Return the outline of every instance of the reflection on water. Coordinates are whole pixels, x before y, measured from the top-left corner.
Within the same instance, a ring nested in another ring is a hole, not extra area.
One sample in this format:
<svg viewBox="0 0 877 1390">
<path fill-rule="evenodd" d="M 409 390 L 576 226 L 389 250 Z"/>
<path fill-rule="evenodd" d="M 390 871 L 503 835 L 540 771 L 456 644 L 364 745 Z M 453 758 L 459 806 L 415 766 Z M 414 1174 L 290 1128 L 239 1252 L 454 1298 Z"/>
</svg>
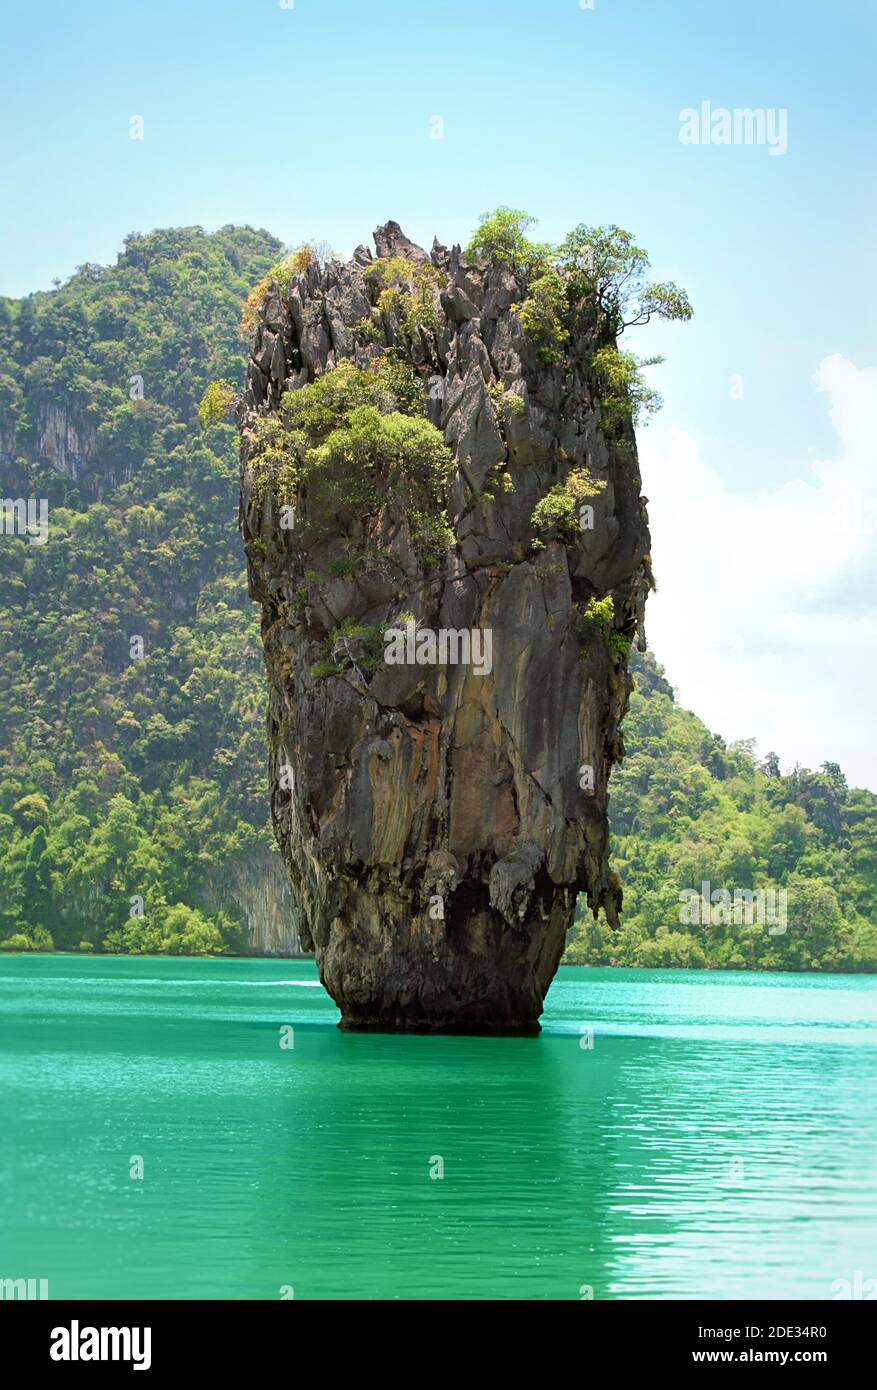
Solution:
<svg viewBox="0 0 877 1390">
<path fill-rule="evenodd" d="M 828 1298 L 834 1280 L 877 1277 L 877 979 L 564 968 L 552 989 L 539 1039 L 429 1038 L 342 1034 L 311 963 L 54 957 L 0 959 L 0 1277 L 48 1277 L 51 1297 L 275 1298 L 290 1284 L 297 1298 L 579 1298 L 590 1287 L 595 1298 Z M 281 1026 L 294 1026 L 294 1048 L 281 1048 Z M 134 1155 L 143 1158 L 143 1181 L 128 1176 Z"/>
</svg>

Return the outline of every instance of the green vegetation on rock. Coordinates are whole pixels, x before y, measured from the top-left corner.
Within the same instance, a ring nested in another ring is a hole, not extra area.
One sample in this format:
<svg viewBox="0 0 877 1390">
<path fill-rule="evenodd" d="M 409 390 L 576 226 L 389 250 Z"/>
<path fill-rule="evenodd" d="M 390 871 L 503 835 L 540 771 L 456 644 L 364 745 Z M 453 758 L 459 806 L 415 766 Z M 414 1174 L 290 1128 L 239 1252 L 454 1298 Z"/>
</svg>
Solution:
<svg viewBox="0 0 877 1390">
<path fill-rule="evenodd" d="M 437 557 L 446 550 L 450 536 L 444 509 L 444 495 L 452 458 L 440 431 L 422 415 L 423 391 L 416 384 L 416 376 L 398 359 L 390 355 L 376 359 L 370 371 L 359 370 L 347 358 L 305 387 L 284 396 L 279 414 L 259 418 L 250 455 L 258 497 L 263 497 L 269 486 L 279 504 L 292 503 L 306 486 L 307 504 L 297 534 L 304 549 L 326 534 L 329 518 L 335 526 L 339 517 L 359 518 L 379 510 L 389 496 L 408 513 L 416 546 Z"/>
<path fill-rule="evenodd" d="M 672 282 L 656 283 L 647 280 L 648 254 L 636 244 L 630 232 L 616 226 L 590 227 L 580 223 L 559 246 L 532 242 L 526 234 L 536 221 L 522 210 L 501 207 L 483 216 L 466 252 L 471 258 L 488 257 L 522 276 L 526 286 L 525 298 L 513 307 L 541 359 L 548 365 L 561 361 L 576 313 L 584 302 L 594 305 L 598 341 L 593 360 L 605 427 L 614 432 L 624 419 L 640 425 L 661 406 L 661 396 L 647 384 L 642 369 L 662 363 L 663 358 L 638 359 L 634 354 L 618 350 L 616 339 L 629 327 L 646 324 L 653 318 L 686 322 L 693 314 L 686 292 Z"/>
<path fill-rule="evenodd" d="M 593 597 L 585 606 L 578 609 L 576 631 L 583 644 L 583 655 L 587 656 L 593 639 L 600 640 L 610 655 L 626 658 L 630 653 L 632 640 L 615 626 L 615 611 L 614 600 L 611 594 L 600 598 Z"/>
<path fill-rule="evenodd" d="M 558 537 L 568 543 L 572 543 L 578 538 L 579 532 L 578 508 L 587 501 L 600 495 L 606 488 L 606 481 L 594 478 L 587 468 L 571 470 L 564 483 L 555 484 L 536 506 L 531 517 L 531 524 L 539 531 L 555 530 Z"/>
<path fill-rule="evenodd" d="M 564 346 L 569 337 L 569 331 L 564 322 L 564 313 L 567 303 L 565 286 L 558 272 L 552 269 L 534 279 L 529 287 L 530 293 L 521 304 L 513 306 L 525 330 L 536 346 L 539 357 L 549 365 L 562 359 Z"/>
<path fill-rule="evenodd" d="M 635 244 L 631 233 L 617 226 L 593 227 L 580 224 L 555 251 L 555 262 L 566 276 L 571 299 L 595 298 L 601 319 L 616 337 L 627 328 L 648 323 L 653 316 L 667 320 L 687 321 L 693 314 L 686 292 L 672 282 L 654 283 L 646 279 L 649 261 L 646 251 Z"/>
<path fill-rule="evenodd" d="M 376 310 L 382 315 L 395 315 L 399 319 L 406 334 L 412 338 L 420 328 L 437 333 L 442 322 L 437 302 L 437 292 L 444 280 L 440 271 L 429 262 L 416 262 L 401 256 L 376 259 L 364 272 L 364 278 L 380 287 Z"/>
<path fill-rule="evenodd" d="M 642 373 L 642 368 L 662 363 L 663 358 L 638 359 L 634 354 L 622 351 L 613 345 L 607 345 L 597 350 L 593 358 L 593 369 L 597 380 L 601 422 L 605 430 L 615 430 L 624 420 L 630 420 L 635 424 L 641 424 L 646 418 L 660 409 L 662 401 L 659 393 L 649 386 Z"/>
<path fill-rule="evenodd" d="M 465 254 L 474 261 L 483 256 L 529 277 L 544 273 L 550 266 L 552 250 L 551 245 L 531 242 L 527 234 L 537 220 L 522 210 L 501 206 L 483 215 L 471 237 Z"/>
<path fill-rule="evenodd" d="M 276 283 L 281 294 L 287 296 L 294 276 L 306 274 L 311 264 L 322 264 L 331 254 L 323 243 L 306 242 L 272 266 L 269 270 L 249 291 L 242 307 L 240 319 L 240 332 L 246 338 L 255 330 L 261 305 L 272 284 Z"/>
</svg>

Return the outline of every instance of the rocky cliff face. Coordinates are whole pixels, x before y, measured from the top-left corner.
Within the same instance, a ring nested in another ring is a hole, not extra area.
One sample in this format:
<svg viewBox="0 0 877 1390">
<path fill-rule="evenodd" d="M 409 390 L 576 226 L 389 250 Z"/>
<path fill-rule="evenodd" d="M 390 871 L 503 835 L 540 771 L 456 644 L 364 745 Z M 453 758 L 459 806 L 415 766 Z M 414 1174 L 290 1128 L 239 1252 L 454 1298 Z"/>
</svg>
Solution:
<svg viewBox="0 0 877 1390">
<path fill-rule="evenodd" d="M 272 817 L 301 915 L 303 945 L 313 944 L 321 976 L 349 1028 L 534 1032 L 581 891 L 614 922 L 622 892 L 607 863 L 607 784 L 612 763 L 623 754 L 620 726 L 629 693 L 626 653 L 641 621 L 650 578 L 649 536 L 630 421 L 603 422 L 591 362 L 600 337 L 593 305 L 575 305 L 571 335 L 557 361 L 545 361 L 516 311 L 527 291 L 520 276 L 493 261 L 475 264 L 435 243 L 429 257 L 391 222 L 375 232 L 377 260 L 361 247 L 347 264 L 312 265 L 269 288 L 260 307 L 242 406 L 242 525 L 253 597 L 260 603 L 267 673 Z M 425 416 L 441 432 L 448 460 L 443 498 L 392 485 L 393 471 L 383 454 L 365 491 L 354 429 L 324 447 L 318 459 L 349 459 L 350 487 L 325 488 L 293 463 L 303 447 L 296 393 L 349 364 L 398 384 L 390 407 Z M 444 528 L 443 502 L 450 533 L 443 549 L 435 540 Z"/>
<path fill-rule="evenodd" d="M 37 400 L 34 410 L 35 439 L 32 452 L 35 459 L 43 462 L 73 482 L 78 482 L 87 471 L 95 451 L 97 431 L 94 422 L 84 422 L 73 396 L 52 401 Z M 0 465 L 6 477 L 26 488 L 26 476 L 21 473 L 24 460 L 17 460 L 17 452 L 21 446 L 14 413 L 0 403 Z M 25 446 L 24 455 L 32 451 Z"/>
<path fill-rule="evenodd" d="M 251 850 L 228 861 L 222 877 L 211 880 L 205 894 L 205 906 L 211 913 L 227 908 L 230 902 L 239 908 L 246 920 L 245 954 L 259 956 L 301 957 L 307 954 L 300 939 L 298 905 L 292 896 L 283 864 L 277 852 L 266 848 L 255 853 Z"/>
</svg>

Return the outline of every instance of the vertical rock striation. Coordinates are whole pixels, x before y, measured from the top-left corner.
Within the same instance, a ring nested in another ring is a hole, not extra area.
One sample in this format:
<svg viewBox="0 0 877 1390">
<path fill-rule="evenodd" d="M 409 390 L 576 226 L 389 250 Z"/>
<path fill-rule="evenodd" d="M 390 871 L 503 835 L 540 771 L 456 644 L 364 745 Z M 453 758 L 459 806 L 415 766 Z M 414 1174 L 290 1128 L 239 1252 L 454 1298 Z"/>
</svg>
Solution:
<svg viewBox="0 0 877 1390">
<path fill-rule="evenodd" d="M 601 341 L 596 310 L 586 300 L 575 307 L 570 337 L 557 361 L 544 361 L 515 310 L 527 291 L 513 270 L 489 260 L 475 264 L 436 243 L 429 257 L 391 222 L 374 233 L 379 262 L 408 274 L 408 291 L 425 295 L 429 312 L 411 314 L 411 295 L 381 295 L 374 257 L 359 247 L 348 264 L 311 265 L 270 286 L 261 303 L 239 415 L 242 435 L 241 519 L 252 595 L 260 604 L 269 690 L 268 720 L 272 821 L 302 916 L 302 944 L 313 944 L 322 981 L 342 1010 L 342 1028 L 534 1033 L 581 891 L 615 923 L 622 892 L 608 865 L 607 780 L 623 750 L 620 728 L 629 693 L 626 652 L 641 627 L 650 578 L 649 537 L 631 422 L 602 422 L 591 359 Z M 425 416 L 441 431 L 450 459 L 444 502 L 453 540 L 441 557 L 418 542 L 425 518 L 390 487 L 369 503 L 337 496 L 319 517 L 309 483 L 283 481 L 284 433 L 273 436 L 273 482 L 264 484 L 266 423 L 281 419 L 294 393 L 346 362 L 365 372 L 386 361 L 412 369 L 423 386 Z M 408 636 L 416 632 L 478 633 L 492 661 L 387 664 L 383 631 L 398 627 Z M 574 479 L 588 479 L 589 516 L 576 508 L 575 527 L 533 523 L 537 505 Z"/>
</svg>

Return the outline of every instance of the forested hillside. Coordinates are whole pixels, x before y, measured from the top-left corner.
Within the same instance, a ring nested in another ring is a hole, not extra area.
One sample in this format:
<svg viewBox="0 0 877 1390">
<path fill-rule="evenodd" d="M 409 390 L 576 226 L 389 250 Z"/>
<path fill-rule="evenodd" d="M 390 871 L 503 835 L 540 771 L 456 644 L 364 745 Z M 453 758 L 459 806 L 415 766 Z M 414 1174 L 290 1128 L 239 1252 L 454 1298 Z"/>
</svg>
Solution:
<svg viewBox="0 0 877 1390">
<path fill-rule="evenodd" d="M 818 773 L 799 767 L 784 777 L 773 753 L 758 761 L 751 742 L 728 746 L 691 713 L 679 708 L 663 671 L 650 654 L 634 655 L 631 663 L 636 683 L 625 725 L 626 758 L 613 772 L 611 790 L 614 866 L 624 886 L 622 929 L 615 934 L 590 917 L 578 919 L 566 958 L 568 963 L 780 969 L 874 970 L 877 966 L 877 799 L 870 791 L 848 789 L 840 767 L 826 762 Z M 786 893 L 785 922 L 725 922 L 719 901 L 694 924 L 680 923 L 682 890 L 701 890 L 705 880 L 714 890 L 756 889 Z"/>
<path fill-rule="evenodd" d="M 266 825 L 261 655 L 236 532 L 236 433 L 228 424 L 203 431 L 195 410 L 209 380 L 242 376 L 241 301 L 282 250 L 266 233 L 229 227 L 209 236 L 192 227 L 129 237 L 116 267 L 84 266 L 58 291 L 0 303 L 3 351 L 0 361 L 0 483 L 4 497 L 48 498 L 51 535 L 44 546 L 9 533 L 0 537 L 0 734 L 5 755 L 0 790 L 0 937 L 66 947 L 198 951 L 244 946 L 267 877 L 279 903 L 283 889 Z"/>
<path fill-rule="evenodd" d="M 295 939 L 294 912 L 267 828 L 262 669 L 255 614 L 246 595 L 240 541 L 236 534 L 237 440 L 232 425 L 200 426 L 196 408 L 210 380 L 242 381 L 241 307 L 249 290 L 281 256 L 281 244 L 263 232 L 229 227 L 211 235 L 191 227 L 129 237 L 115 267 L 85 266 L 55 291 L 0 303 L 0 491 L 5 498 L 47 498 L 51 530 L 45 546 L 16 534 L 0 534 L 0 948 L 202 952 L 289 948 Z M 614 865 L 625 887 L 622 931 L 580 918 L 567 960 L 594 963 L 877 969 L 877 833 L 874 795 L 849 789 L 836 765 L 781 776 L 775 759 L 758 762 L 749 746 L 728 747 L 676 703 L 660 669 L 649 655 L 634 662 L 638 684 L 624 728 L 628 756 L 612 775 Z M 762 925 L 680 925 L 679 892 L 707 881 L 726 888 L 786 888 L 789 928 L 778 936 Z"/>
</svg>

